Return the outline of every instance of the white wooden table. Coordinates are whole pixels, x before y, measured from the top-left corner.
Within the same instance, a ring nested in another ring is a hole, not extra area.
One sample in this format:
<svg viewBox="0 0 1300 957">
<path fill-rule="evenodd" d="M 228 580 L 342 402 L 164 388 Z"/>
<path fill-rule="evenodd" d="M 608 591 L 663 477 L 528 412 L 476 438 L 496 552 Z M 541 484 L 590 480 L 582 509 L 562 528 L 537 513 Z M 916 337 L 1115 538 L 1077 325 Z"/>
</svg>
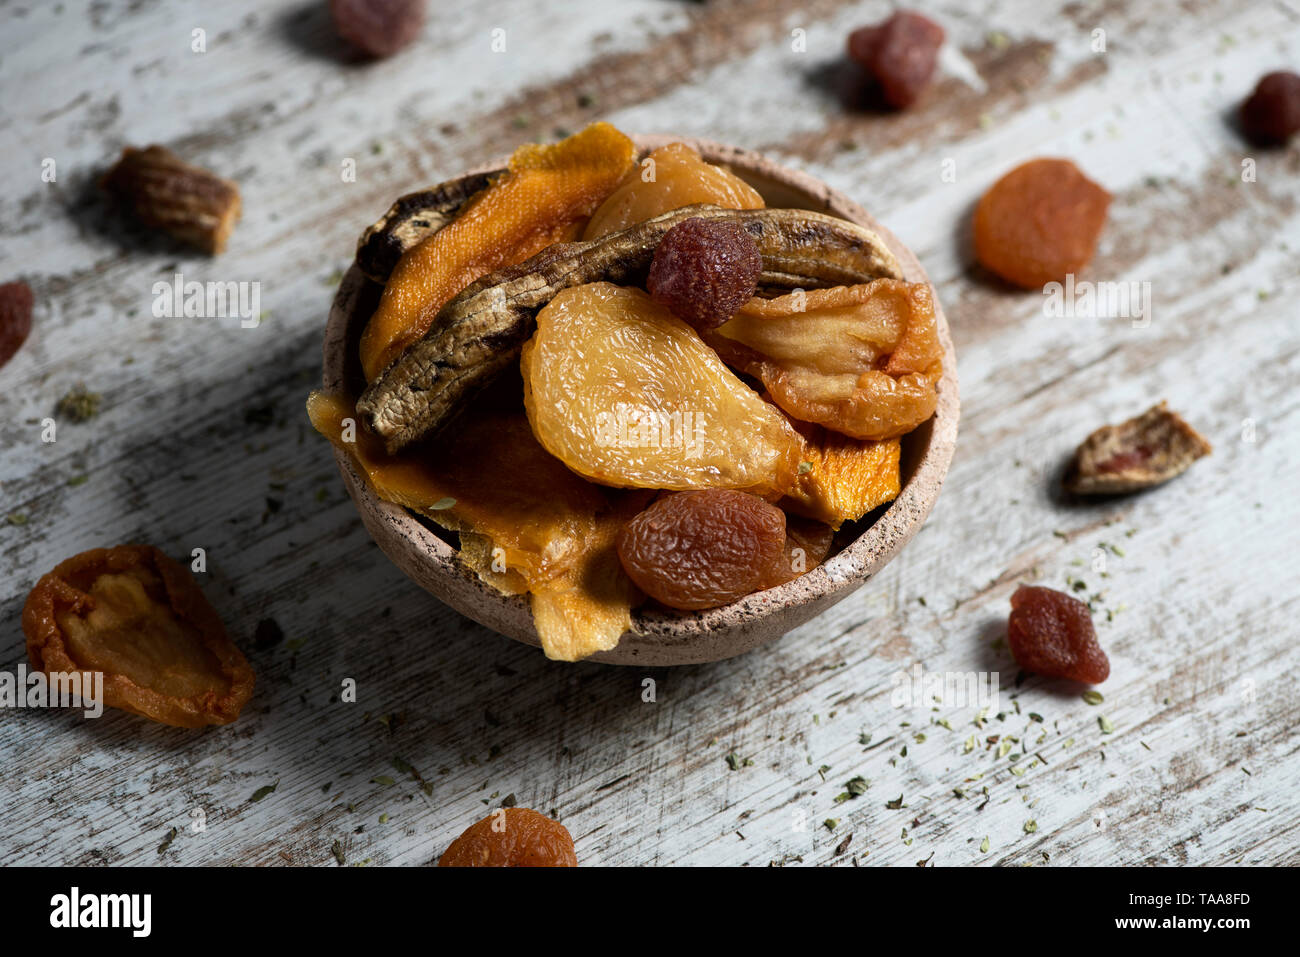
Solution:
<svg viewBox="0 0 1300 957">
<path fill-rule="evenodd" d="M 19 612 L 36 577 L 73 552 L 129 540 L 150 541 L 177 557 L 207 549 L 206 589 L 259 674 L 255 697 L 235 726 L 188 733 L 112 711 L 96 722 L 56 710 L 0 713 L 0 849 L 5 863 L 427 864 L 466 826 L 506 799 L 561 816 L 585 864 L 1173 864 L 1300 863 L 1299 559 L 1300 152 L 1249 148 L 1224 119 L 1266 69 L 1300 66 L 1300 9 L 1293 0 L 1147 3 L 917 2 L 949 30 L 940 79 L 921 109 L 896 117 L 846 111 L 838 95 L 844 34 L 885 14 L 884 2 L 583 2 L 438 4 L 420 44 L 386 63 L 342 64 L 321 2 L 43 3 L 0 1 L 0 281 L 26 277 L 40 302 L 33 336 L 0 376 L 2 510 L 26 524 L 0 524 L 4 669 L 25 662 Z M 727 663 L 659 672 L 555 664 L 462 618 L 410 584 L 368 540 L 302 404 L 319 373 L 321 332 L 332 289 L 360 231 L 398 194 L 599 117 L 635 132 L 683 132 L 763 150 L 854 195 L 919 253 L 950 316 L 960 361 L 964 414 L 954 467 L 926 528 L 885 571 L 833 610 L 772 646 Z M 1001 172 L 1033 155 L 1069 155 L 1116 196 L 1090 279 L 1151 282 L 1153 321 L 1045 317 L 1041 295 L 1005 290 L 972 267 L 967 239 L 971 203 Z M 227 253 L 212 261 L 123 229 L 94 196 L 93 178 L 122 146 L 159 142 L 240 182 L 246 210 Z M 1212 440 L 1216 451 L 1171 485 L 1141 496 L 1081 507 L 1061 502 L 1054 478 L 1075 443 L 1097 425 L 1134 415 L 1164 397 Z M 1084 579 L 1113 668 L 1098 707 L 1063 685 L 1018 675 L 1000 638 L 1012 589 L 1024 579 L 1062 587 Z M 261 282 L 263 321 L 154 318 L 152 284 L 180 272 L 188 279 Z M 976 707 L 894 708 L 892 675 L 917 663 L 927 672 L 999 672 L 1002 713 L 975 727 Z M 102 414 L 41 444 L 39 423 L 77 382 L 102 395 Z M 283 628 L 284 642 L 258 649 L 253 633 L 263 618 Z M 871 779 L 864 795 L 835 802 L 856 775 Z M 336 700 L 345 677 L 359 682 L 359 704 Z M 644 678 L 657 681 L 657 701 L 642 701 Z M 490 52 L 495 29 L 505 30 L 506 52 Z M 1242 182 L 1242 159 L 1255 160 L 1255 182 Z"/>
</svg>

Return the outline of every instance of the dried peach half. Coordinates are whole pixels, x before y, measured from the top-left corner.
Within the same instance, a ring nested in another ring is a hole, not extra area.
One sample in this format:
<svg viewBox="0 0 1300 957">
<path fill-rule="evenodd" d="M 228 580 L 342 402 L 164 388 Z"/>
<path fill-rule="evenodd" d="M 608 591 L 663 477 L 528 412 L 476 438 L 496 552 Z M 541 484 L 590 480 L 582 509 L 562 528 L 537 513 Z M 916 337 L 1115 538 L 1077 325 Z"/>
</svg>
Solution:
<svg viewBox="0 0 1300 957">
<path fill-rule="evenodd" d="M 562 824 L 534 810 L 522 808 L 505 808 L 494 812 L 469 827 L 450 845 L 439 860 L 439 867 L 577 867 L 577 860 L 572 837 Z"/>
<path fill-rule="evenodd" d="M 782 491 L 793 482 L 801 441 L 782 415 L 730 372 L 694 329 L 639 289 L 594 283 L 562 290 L 537 316 L 535 335 L 524 345 L 521 359 L 527 415 L 540 444 L 574 471 L 596 482 L 617 487 L 675 490 L 718 488 L 747 490 L 761 495 Z"/>
<path fill-rule="evenodd" d="M 823 522 L 836 530 L 846 521 L 856 521 L 875 508 L 896 498 L 900 490 L 900 440 L 896 438 L 880 441 L 854 439 L 816 425 L 799 424 L 799 430 L 806 440 L 796 484 L 779 503 L 784 509 Z"/>
<path fill-rule="evenodd" d="M 377 309 L 364 330 L 360 344 L 361 365 L 368 380 L 374 380 L 403 350 L 427 331 L 441 307 L 456 293 L 487 273 L 525 260 L 553 243 L 577 239 L 587 219 L 633 167 L 635 148 L 630 139 L 607 123 L 596 123 L 554 145 L 525 144 L 514 152 L 505 173 L 462 207 L 454 220 L 404 253 L 391 273 Z"/>
<path fill-rule="evenodd" d="M 723 167 L 706 162 L 696 150 L 682 143 L 672 143 L 654 150 L 635 168 L 600 206 L 587 224 L 582 239 L 591 240 L 616 232 L 664 213 L 693 204 L 706 204 L 733 209 L 759 209 L 765 206 L 762 196 L 742 179 Z"/>
<path fill-rule="evenodd" d="M 821 425 L 854 438 L 880 441 L 904 435 L 932 416 L 937 404 L 936 384 L 942 373 L 942 353 L 931 292 L 927 284 L 880 278 L 865 284 L 793 293 L 773 299 L 753 298 L 729 321 L 704 337 L 727 363 L 760 380 L 778 406 L 795 419 Z"/>
<path fill-rule="evenodd" d="M 243 655 L 230 640 L 223 623 L 187 570 L 155 548 L 141 544 L 86 551 L 62 562 L 39 580 L 27 599 L 22 617 L 28 653 L 33 667 L 47 673 L 102 672 L 104 703 L 171 725 L 190 728 L 233 722 L 253 693 L 254 673 Z"/>
</svg>

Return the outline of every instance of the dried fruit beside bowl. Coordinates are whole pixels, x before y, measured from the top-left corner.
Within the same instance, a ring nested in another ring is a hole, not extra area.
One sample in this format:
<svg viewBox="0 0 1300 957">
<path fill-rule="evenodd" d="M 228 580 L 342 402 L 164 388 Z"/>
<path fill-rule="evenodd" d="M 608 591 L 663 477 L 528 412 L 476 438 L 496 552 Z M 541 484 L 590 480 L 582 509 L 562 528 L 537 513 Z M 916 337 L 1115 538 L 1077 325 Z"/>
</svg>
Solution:
<svg viewBox="0 0 1300 957">
<path fill-rule="evenodd" d="M 505 808 L 496 811 L 467 828 L 444 852 L 438 863 L 440 867 L 577 867 L 577 860 L 571 835 L 563 825 L 534 810 L 522 808 Z"/>
</svg>

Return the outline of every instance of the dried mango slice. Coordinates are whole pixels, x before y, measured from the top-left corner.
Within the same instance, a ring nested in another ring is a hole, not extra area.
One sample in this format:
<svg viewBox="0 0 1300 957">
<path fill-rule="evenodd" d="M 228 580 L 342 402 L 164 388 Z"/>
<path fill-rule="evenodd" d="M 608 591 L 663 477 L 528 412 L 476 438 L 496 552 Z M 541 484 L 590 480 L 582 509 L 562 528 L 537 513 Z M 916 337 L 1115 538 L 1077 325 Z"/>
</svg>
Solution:
<svg viewBox="0 0 1300 957">
<path fill-rule="evenodd" d="M 524 346 L 521 359 L 527 416 L 539 441 L 555 457 L 581 475 L 604 485 L 677 491 L 712 488 L 739 489 L 762 495 L 787 489 L 793 482 L 801 441 L 782 415 L 730 372 L 692 328 L 640 290 L 601 282 L 561 290 L 537 316 L 537 331 Z"/>
<path fill-rule="evenodd" d="M 607 123 L 597 123 L 553 145 L 528 144 L 516 150 L 505 173 L 481 193 L 467 202 L 453 221 L 405 253 L 394 268 L 377 309 L 363 333 L 360 344 L 361 365 L 368 380 L 373 380 L 408 346 L 427 331 L 442 305 L 467 285 L 489 272 L 523 261 L 553 243 L 577 239 L 586 220 L 633 166 L 635 147 L 626 136 Z"/>
<path fill-rule="evenodd" d="M 799 430 L 805 438 L 803 460 L 795 486 L 779 504 L 787 510 L 825 523 L 837 530 L 845 521 L 856 521 L 875 508 L 896 498 L 900 490 L 900 442 L 898 438 L 880 441 L 854 439 L 816 425 L 799 424 Z"/>
<path fill-rule="evenodd" d="M 601 488 L 574 474 L 539 445 L 522 411 L 471 410 L 434 450 L 389 457 L 376 438 L 358 429 L 349 442 L 344 420 L 355 416 L 350 401 L 314 392 L 307 403 L 313 426 L 354 459 L 380 497 L 420 513 L 462 534 L 461 560 L 487 582 L 508 595 L 527 591 L 544 652 L 552 659 L 574 661 L 613 647 L 631 626 L 631 608 L 642 598 L 619 566 L 613 542 L 619 528 L 644 505 L 648 495 Z"/>
<path fill-rule="evenodd" d="M 762 209 L 765 205 L 762 196 L 752 187 L 729 170 L 706 162 L 697 151 L 683 143 L 672 143 L 652 151 L 599 207 L 586 226 L 582 239 L 591 240 L 616 232 L 664 213 L 693 204 L 707 204 L 730 209 Z"/>
<path fill-rule="evenodd" d="M 927 284 L 880 278 L 865 284 L 793 293 L 773 299 L 752 298 L 729 322 L 703 335 L 727 363 L 761 380 L 777 405 L 796 420 L 819 424 L 857 439 L 885 440 L 906 434 L 931 416 L 937 405 L 936 384 L 942 373 L 942 354 L 931 293 Z"/>
<path fill-rule="evenodd" d="M 82 672 L 84 677 L 102 672 L 104 703 L 169 725 L 192 728 L 233 722 L 251 696 L 255 678 L 247 660 L 229 638 L 221 620 L 187 570 L 152 546 L 125 545 L 83 552 L 63 562 L 41 578 L 28 597 L 22 616 L 27 648 L 33 667 L 48 674 Z"/>
</svg>

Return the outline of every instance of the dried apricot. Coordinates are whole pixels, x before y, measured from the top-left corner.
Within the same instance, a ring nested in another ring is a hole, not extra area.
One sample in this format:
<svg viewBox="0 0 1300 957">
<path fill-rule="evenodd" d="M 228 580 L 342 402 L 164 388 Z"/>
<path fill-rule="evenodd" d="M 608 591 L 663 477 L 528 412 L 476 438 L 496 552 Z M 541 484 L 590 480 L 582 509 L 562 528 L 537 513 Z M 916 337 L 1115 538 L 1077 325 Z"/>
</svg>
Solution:
<svg viewBox="0 0 1300 957">
<path fill-rule="evenodd" d="M 797 427 L 806 440 L 796 484 L 779 504 L 787 510 L 819 520 L 838 530 L 845 521 L 856 521 L 875 508 L 896 498 L 900 489 L 900 442 L 898 438 L 880 441 L 854 439 L 818 426 L 800 423 Z"/>
<path fill-rule="evenodd" d="M 699 330 L 715 328 L 730 319 L 739 308 L 754 295 L 763 267 L 762 257 L 755 241 L 743 227 L 735 223 L 691 218 L 673 227 L 663 236 L 656 248 L 647 279 L 647 289 L 653 299 Z"/>
<path fill-rule="evenodd" d="M 793 483 L 801 441 L 780 413 L 739 380 L 689 326 L 639 289 L 596 283 L 561 290 L 537 316 L 535 334 L 524 346 L 521 359 L 527 416 L 541 445 L 576 472 L 602 485 L 669 490 L 733 488 L 764 494 L 785 490 Z"/>
<path fill-rule="evenodd" d="M 424 23 L 426 0 L 330 0 L 330 11 L 337 31 L 342 38 L 367 55 L 379 58 L 390 56 L 411 43 L 418 37 Z"/>
<path fill-rule="evenodd" d="M 32 667 L 48 673 L 103 672 L 104 703 L 173 726 L 192 727 L 233 722 L 251 696 L 255 677 L 241 651 L 230 641 L 224 625 L 187 570 L 150 545 L 127 545 L 87 551 L 64 561 L 40 579 L 25 603 L 22 622 Z"/>
<path fill-rule="evenodd" d="M 617 537 L 617 551 L 628 576 L 645 592 L 666 606 L 684 610 L 697 610 L 724 605 L 793 576 L 786 576 L 786 517 L 781 510 L 754 495 L 731 490 L 713 489 L 664 495 L 629 522 Z"/>
<path fill-rule="evenodd" d="M 504 808 L 473 824 L 450 845 L 439 861 L 440 867 L 577 867 L 577 860 L 572 837 L 563 825 L 534 810 L 522 808 Z"/>
<path fill-rule="evenodd" d="M 696 150 L 682 143 L 672 143 L 654 150 L 627 176 L 594 213 L 583 234 L 583 240 L 595 239 L 682 207 L 702 203 L 732 209 L 759 209 L 765 206 L 762 196 L 742 179 L 723 167 L 706 162 Z"/>
<path fill-rule="evenodd" d="M 885 101 L 891 106 L 901 109 L 912 105 L 929 84 L 946 34 L 941 26 L 923 15 L 902 9 L 882 23 L 853 31 L 848 38 L 848 55 L 870 75 L 879 87 Z"/>
<path fill-rule="evenodd" d="M 982 265 L 1008 281 L 1025 288 L 1037 288 L 1080 271 L 1092 257 L 1112 198 L 1106 190 L 1085 176 L 1070 160 L 1044 158 L 1028 161 L 1005 174 L 981 197 L 974 215 L 974 252 Z"/>
<path fill-rule="evenodd" d="M 32 290 L 25 282 L 17 281 L 0 285 L 0 367 L 4 367 L 26 340 L 30 333 L 34 300 Z"/>
<path fill-rule="evenodd" d="M 1293 134 L 1300 130 L 1300 75 L 1287 71 L 1280 71 L 1267 74 L 1261 78 L 1251 96 L 1242 104 L 1240 114 L 1242 129 L 1250 139 L 1262 145 L 1278 145 L 1286 143 Z"/>
<path fill-rule="evenodd" d="M 787 536 L 781 565 L 768 587 L 791 580 L 821 564 L 829 554 L 834 542 L 834 530 L 826 523 L 794 515 L 786 515 L 786 530 Z"/>
<path fill-rule="evenodd" d="M 819 424 L 857 439 L 883 440 L 903 435 L 930 417 L 937 406 L 936 384 L 942 373 L 942 348 L 939 342 L 933 301 L 928 285 L 881 278 L 866 284 L 794 293 L 772 299 L 752 298 L 731 320 L 704 337 L 727 363 L 761 380 L 776 404 L 794 419 Z"/>
<path fill-rule="evenodd" d="M 1012 608 L 1008 623 L 1008 641 L 1013 657 L 1024 670 L 1047 677 L 1060 677 L 1091 684 L 1101 683 L 1108 677 L 1110 669 L 1108 659 L 1098 642 L 1088 606 L 1072 596 L 1047 587 L 1020 585 L 1010 599 Z"/>
<path fill-rule="evenodd" d="M 1093 432 L 1078 448 L 1064 479 L 1066 490 L 1083 495 L 1128 493 L 1160 484 L 1182 474 L 1195 460 L 1211 453 L 1210 443 L 1162 401 L 1142 415 L 1114 426 L 1108 425 Z"/>
<path fill-rule="evenodd" d="M 607 123 L 597 123 L 552 146 L 528 144 L 516 150 L 504 175 L 462 207 L 454 220 L 404 253 L 391 273 L 377 309 L 362 334 L 360 345 L 361 364 L 368 380 L 373 380 L 409 345 L 423 336 L 444 304 L 473 281 L 490 272 L 523 261 L 553 243 L 577 239 L 586 220 L 634 164 L 635 147 L 627 137 Z"/>
</svg>

